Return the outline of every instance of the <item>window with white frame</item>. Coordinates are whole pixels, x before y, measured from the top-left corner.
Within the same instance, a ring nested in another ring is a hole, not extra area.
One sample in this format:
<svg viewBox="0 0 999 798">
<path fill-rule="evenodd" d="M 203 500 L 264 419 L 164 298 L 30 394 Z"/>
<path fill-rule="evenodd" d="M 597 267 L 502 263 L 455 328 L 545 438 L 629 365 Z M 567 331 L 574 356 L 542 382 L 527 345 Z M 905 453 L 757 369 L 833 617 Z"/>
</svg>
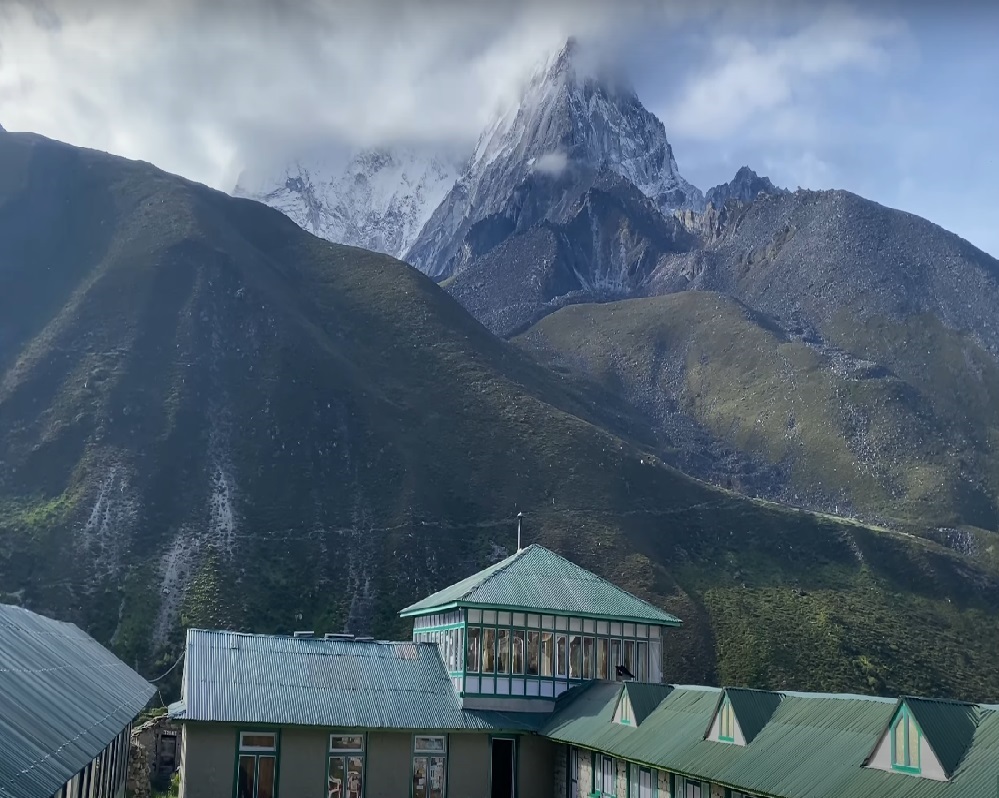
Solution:
<svg viewBox="0 0 999 798">
<path fill-rule="evenodd" d="M 238 741 L 238 762 L 235 798 L 276 798 L 276 778 L 278 741 L 277 732 L 249 731 L 240 731 Z"/>
<path fill-rule="evenodd" d="M 415 735 L 413 745 L 412 772 L 413 785 L 411 798 L 443 798 L 446 794 L 447 751 L 447 737 L 440 735 Z"/>
<path fill-rule="evenodd" d="M 329 740 L 327 779 L 327 798 L 362 798 L 364 791 L 364 768 L 365 738 L 363 734 L 346 735 L 342 734 L 331 734 Z"/>
<path fill-rule="evenodd" d="M 702 798 L 702 785 L 700 781 L 687 779 L 681 776 L 676 776 L 676 786 L 675 795 L 679 798 Z M 708 791 L 705 789 L 703 798 L 708 798 Z"/>
</svg>

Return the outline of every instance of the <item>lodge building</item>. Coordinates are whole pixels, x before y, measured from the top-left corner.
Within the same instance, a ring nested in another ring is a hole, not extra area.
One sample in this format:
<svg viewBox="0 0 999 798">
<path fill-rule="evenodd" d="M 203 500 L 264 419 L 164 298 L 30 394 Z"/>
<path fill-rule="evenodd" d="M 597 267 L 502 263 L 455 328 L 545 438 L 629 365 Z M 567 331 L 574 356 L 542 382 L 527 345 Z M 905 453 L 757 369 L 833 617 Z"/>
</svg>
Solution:
<svg viewBox="0 0 999 798">
<path fill-rule="evenodd" d="M 999 792 L 999 707 L 914 697 L 888 698 L 679 685 L 663 681 L 664 649 L 680 620 L 536 544 L 407 608 L 400 614 L 413 619 L 413 641 L 391 642 L 333 634 L 257 635 L 194 629 L 188 631 L 181 699 L 169 708 L 181 725 L 181 798 L 675 798 L 994 797 Z"/>
</svg>

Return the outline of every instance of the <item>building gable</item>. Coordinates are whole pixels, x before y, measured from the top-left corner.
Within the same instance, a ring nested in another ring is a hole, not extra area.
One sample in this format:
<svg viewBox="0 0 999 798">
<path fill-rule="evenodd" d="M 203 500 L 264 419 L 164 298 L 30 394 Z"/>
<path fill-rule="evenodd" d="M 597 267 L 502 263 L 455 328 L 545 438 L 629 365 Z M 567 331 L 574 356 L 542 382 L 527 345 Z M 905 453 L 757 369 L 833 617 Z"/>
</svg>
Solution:
<svg viewBox="0 0 999 798">
<path fill-rule="evenodd" d="M 770 720 L 782 699 L 781 694 L 773 692 L 740 688 L 724 688 L 719 698 L 711 723 L 705 735 L 706 739 L 718 742 L 726 742 L 744 746 L 753 740 Z"/>
<path fill-rule="evenodd" d="M 971 746 L 980 716 L 977 706 L 954 701 L 908 697 L 902 697 L 864 765 L 874 769 L 905 773 L 939 781 L 946 781 L 952 777 Z"/>
</svg>

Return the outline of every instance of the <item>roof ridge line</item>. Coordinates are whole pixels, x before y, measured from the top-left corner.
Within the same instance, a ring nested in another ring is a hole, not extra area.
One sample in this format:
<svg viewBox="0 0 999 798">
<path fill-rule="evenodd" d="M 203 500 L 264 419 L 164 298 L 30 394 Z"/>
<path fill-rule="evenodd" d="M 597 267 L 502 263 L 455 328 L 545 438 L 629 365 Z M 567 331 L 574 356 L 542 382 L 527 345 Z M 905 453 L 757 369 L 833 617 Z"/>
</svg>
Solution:
<svg viewBox="0 0 999 798">
<path fill-rule="evenodd" d="M 497 568 L 478 584 L 478 589 L 486 584 L 499 574 L 504 572 L 518 559 L 521 554 L 525 553 L 533 547 L 546 548 L 535 543 L 531 543 L 526 547 L 519 549 L 511 555 L 487 567 L 487 568 L 499 565 L 503 566 Z M 559 557 L 556 552 L 551 552 Z M 458 602 L 462 601 L 459 597 Z"/>
</svg>

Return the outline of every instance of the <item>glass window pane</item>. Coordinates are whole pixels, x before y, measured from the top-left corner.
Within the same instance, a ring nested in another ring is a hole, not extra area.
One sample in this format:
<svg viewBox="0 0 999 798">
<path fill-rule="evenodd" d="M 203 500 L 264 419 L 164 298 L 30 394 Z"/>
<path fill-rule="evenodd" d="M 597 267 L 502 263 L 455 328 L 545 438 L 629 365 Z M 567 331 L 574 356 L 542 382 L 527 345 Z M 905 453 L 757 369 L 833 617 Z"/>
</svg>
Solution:
<svg viewBox="0 0 999 798">
<path fill-rule="evenodd" d="M 624 628 L 623 635 L 626 637 L 635 637 L 635 623 L 625 623 Z"/>
<path fill-rule="evenodd" d="M 597 620 L 597 635 L 609 635 L 609 623 L 604 620 Z"/>
<path fill-rule="evenodd" d="M 645 624 L 637 624 L 636 629 L 636 637 L 644 639 L 648 637 L 648 626 Z"/>
<path fill-rule="evenodd" d="M 623 664 L 627 671 L 633 675 L 635 674 L 634 657 L 634 649 L 635 643 L 631 640 L 626 640 L 624 643 L 624 660 Z"/>
<path fill-rule="evenodd" d="M 612 679 L 616 678 L 616 669 L 621 663 L 621 640 L 610 640 L 610 661 L 609 665 L 610 675 Z"/>
<path fill-rule="evenodd" d="M 446 737 L 437 735 L 439 736 L 416 736 L 414 739 L 414 751 L 421 753 L 444 753 L 446 750 Z"/>
<path fill-rule="evenodd" d="M 276 736 L 273 734 L 259 733 L 241 733 L 240 738 L 240 746 L 242 750 L 251 749 L 261 749 L 274 750 L 276 747 Z"/>
<path fill-rule="evenodd" d="M 332 735 L 330 741 L 330 751 L 362 751 L 364 739 L 362 735 Z"/>
<path fill-rule="evenodd" d="M 582 631 L 582 619 L 578 618 L 569 618 L 569 631 Z"/>
<path fill-rule="evenodd" d="M 513 613 L 513 618 L 512 622 L 515 627 L 521 628 L 526 626 L 526 615 L 523 613 Z"/>
<path fill-rule="evenodd" d="M 477 627 L 469 627 L 467 631 L 467 671 L 474 673 L 479 672 L 480 657 L 480 647 L 479 649 L 481 630 Z"/>
<path fill-rule="evenodd" d="M 541 676 L 545 676 L 550 677 L 554 675 L 554 636 L 552 632 L 542 632 L 541 653 Z"/>
<path fill-rule="evenodd" d="M 481 610 L 477 609 L 468 609 L 468 623 L 480 623 L 482 619 L 482 615 Z"/>
<path fill-rule="evenodd" d="M 567 629 L 567 618 L 563 616 L 556 616 L 555 621 L 555 629 L 559 631 L 563 631 Z"/>
<path fill-rule="evenodd" d="M 363 762 L 361 757 L 356 756 L 348 757 L 347 764 L 347 785 L 346 798 L 362 798 L 363 792 Z"/>
<path fill-rule="evenodd" d="M 503 625 L 507 626 L 511 625 L 512 621 L 512 616 L 511 612 L 507 611 L 500 611 L 498 614 L 498 619 L 497 621 L 498 625 Z"/>
<path fill-rule="evenodd" d="M 594 678 L 594 669 L 593 665 L 594 653 L 594 639 L 591 637 L 584 637 L 583 642 L 582 667 L 582 679 L 590 679 Z"/>
<path fill-rule="evenodd" d="M 540 636 L 540 632 L 536 631 L 529 631 L 527 634 L 527 675 L 539 675 Z"/>
<path fill-rule="evenodd" d="M 424 756 L 415 756 L 413 762 L 413 798 L 428 798 L 428 768 L 429 758 Z"/>
<path fill-rule="evenodd" d="M 444 798 L 445 786 L 445 781 L 446 761 L 444 757 L 431 757 L 429 763 L 429 791 L 428 798 Z"/>
<path fill-rule="evenodd" d="M 554 629 L 554 616 L 548 615 L 543 615 L 542 618 L 542 628 L 547 629 Z"/>
<path fill-rule="evenodd" d="M 661 633 L 661 627 L 657 625 L 655 626 L 649 626 L 649 637 L 655 639 L 659 638 Z"/>
<path fill-rule="evenodd" d="M 517 629 L 513 631 L 512 648 L 512 652 L 513 664 L 512 673 L 517 674 L 524 674 L 525 664 L 525 630 Z"/>
<path fill-rule="evenodd" d="M 240 756 L 239 763 L 237 793 L 237 798 L 255 798 L 256 794 L 256 756 Z"/>
<path fill-rule="evenodd" d="M 260 756 L 258 764 L 258 780 L 256 798 L 274 798 L 275 782 L 275 773 L 276 757 L 272 756 Z"/>
<path fill-rule="evenodd" d="M 497 631 L 497 673 L 502 674 L 510 674 L 510 635 L 508 629 L 502 628 Z"/>
<path fill-rule="evenodd" d="M 905 765 L 904 744 L 904 737 L 905 727 L 901 718 L 896 724 L 893 731 L 894 741 L 894 754 L 893 763 L 900 765 Z"/>
<path fill-rule="evenodd" d="M 558 634 L 556 644 L 556 676 L 566 676 L 567 670 L 567 636 Z"/>
<path fill-rule="evenodd" d="M 541 622 L 541 616 L 537 614 L 528 614 L 528 626 L 531 628 L 540 628 Z"/>
<path fill-rule="evenodd" d="M 636 667 L 637 665 L 636 677 L 639 681 L 644 682 L 648 681 L 648 642 L 642 641 L 637 644 Z"/>
<path fill-rule="evenodd" d="M 920 763 L 919 752 L 919 732 L 913 717 L 909 714 L 908 719 L 908 760 L 907 764 L 912 767 L 918 767 Z"/>
<path fill-rule="evenodd" d="M 605 638 L 598 638 L 596 644 L 597 652 L 596 675 L 596 679 L 608 679 L 608 640 Z"/>
<path fill-rule="evenodd" d="M 484 628 L 482 638 L 482 673 L 495 673 L 495 630 L 491 628 Z"/>
<path fill-rule="evenodd" d="M 632 763 L 630 766 L 629 780 L 630 786 L 630 792 L 631 798 L 639 798 L 640 793 L 639 792 L 639 767 Z"/>
<path fill-rule="evenodd" d="M 582 678 L 582 637 L 579 635 L 571 635 L 569 643 L 569 677 L 576 679 Z"/>
<path fill-rule="evenodd" d="M 583 619 L 583 631 L 587 633 L 592 634 L 595 632 L 596 622 L 592 619 Z"/>
<path fill-rule="evenodd" d="M 662 668 L 662 640 L 650 640 L 649 647 L 649 682 L 658 683 L 662 682 L 663 675 Z"/>
<path fill-rule="evenodd" d="M 346 761 L 346 757 L 329 757 L 327 798 L 345 798 L 346 780 L 347 780 Z"/>
<path fill-rule="evenodd" d="M 495 610 L 483 610 L 483 624 L 496 624 L 497 613 Z"/>
<path fill-rule="evenodd" d="M 611 622 L 610 626 L 611 626 L 610 632 L 611 636 L 620 637 L 622 633 L 622 623 L 618 622 Z"/>
</svg>

